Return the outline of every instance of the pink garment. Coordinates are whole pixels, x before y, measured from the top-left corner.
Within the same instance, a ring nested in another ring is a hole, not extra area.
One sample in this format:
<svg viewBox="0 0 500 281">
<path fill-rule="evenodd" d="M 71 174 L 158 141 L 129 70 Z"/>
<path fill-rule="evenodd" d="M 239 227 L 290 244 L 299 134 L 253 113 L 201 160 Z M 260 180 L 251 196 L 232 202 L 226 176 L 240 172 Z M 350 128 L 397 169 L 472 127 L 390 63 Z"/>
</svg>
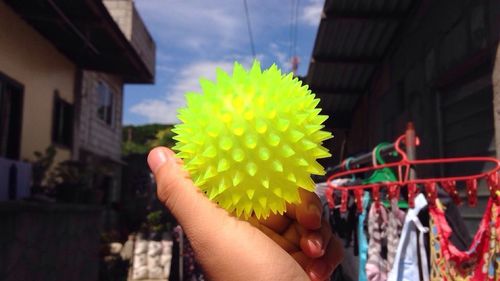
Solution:
<svg viewBox="0 0 500 281">
<path fill-rule="evenodd" d="M 402 227 L 405 220 L 405 212 L 399 209 L 397 199 L 391 199 L 391 210 L 388 216 L 387 239 L 387 270 L 389 273 L 392 268 L 396 254 L 399 242 L 401 235 Z"/>
<path fill-rule="evenodd" d="M 386 237 L 386 230 L 388 222 L 387 210 L 381 206 L 377 209 L 376 204 L 372 204 L 370 209 L 368 223 L 368 233 L 369 237 L 368 254 L 368 259 L 366 265 L 366 273 L 368 281 L 383 281 L 387 280 L 387 261 L 381 257 L 382 243 L 382 239 Z"/>
</svg>

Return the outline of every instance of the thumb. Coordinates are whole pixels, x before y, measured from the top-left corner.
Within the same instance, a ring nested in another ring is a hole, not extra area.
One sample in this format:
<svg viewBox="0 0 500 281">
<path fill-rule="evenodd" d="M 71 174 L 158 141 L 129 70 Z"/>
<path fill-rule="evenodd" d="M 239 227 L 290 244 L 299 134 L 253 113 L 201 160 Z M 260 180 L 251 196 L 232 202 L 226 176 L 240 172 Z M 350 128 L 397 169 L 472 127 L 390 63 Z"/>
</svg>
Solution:
<svg viewBox="0 0 500 281">
<path fill-rule="evenodd" d="M 196 187 L 190 178 L 188 173 L 182 167 L 183 162 L 169 149 L 164 147 L 157 147 L 150 151 L 147 159 L 149 166 L 155 177 L 157 185 L 157 195 L 159 199 L 170 211 L 182 226 L 187 233 L 194 228 L 198 228 L 203 225 L 213 225 L 214 216 L 228 216 L 212 202 L 207 199 L 200 189 Z M 208 224 L 207 221 L 212 221 L 212 223 Z"/>
</svg>

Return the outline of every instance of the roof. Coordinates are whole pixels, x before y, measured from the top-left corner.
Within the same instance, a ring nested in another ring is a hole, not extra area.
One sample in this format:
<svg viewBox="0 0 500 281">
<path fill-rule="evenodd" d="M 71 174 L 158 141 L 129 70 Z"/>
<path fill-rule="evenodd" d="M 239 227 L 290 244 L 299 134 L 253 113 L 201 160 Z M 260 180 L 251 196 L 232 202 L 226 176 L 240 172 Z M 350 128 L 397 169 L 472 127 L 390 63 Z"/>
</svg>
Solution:
<svg viewBox="0 0 500 281">
<path fill-rule="evenodd" d="M 349 128 L 352 112 L 360 96 L 367 92 L 372 77 L 379 64 L 386 55 L 403 21 L 409 14 L 417 0 L 326 0 L 318 30 L 308 71 L 305 81 L 321 100 L 321 106 L 326 114 L 334 115 L 330 125 L 337 128 Z"/>
<path fill-rule="evenodd" d="M 154 74 L 150 71 L 145 63 L 115 22 L 101 0 L 4 0 L 9 6 L 48 40 L 62 53 L 80 67 L 84 69 L 107 72 L 122 76 L 126 83 L 150 83 L 154 81 Z"/>
</svg>

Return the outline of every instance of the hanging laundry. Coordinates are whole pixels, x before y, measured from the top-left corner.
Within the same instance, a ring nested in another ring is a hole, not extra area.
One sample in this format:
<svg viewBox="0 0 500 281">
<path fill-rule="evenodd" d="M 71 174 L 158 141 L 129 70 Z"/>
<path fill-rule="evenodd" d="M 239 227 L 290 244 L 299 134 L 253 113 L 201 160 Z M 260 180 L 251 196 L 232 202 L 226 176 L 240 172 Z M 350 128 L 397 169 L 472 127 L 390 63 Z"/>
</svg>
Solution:
<svg viewBox="0 0 500 281">
<path fill-rule="evenodd" d="M 471 245 L 467 251 L 461 251 L 451 242 L 450 237 L 453 231 L 446 220 L 442 203 L 438 200 L 429 209 L 431 219 L 430 226 L 431 230 L 430 234 L 431 264 L 431 281 L 444 280 L 481 281 L 487 281 L 500 280 L 500 201 L 490 197 L 485 213 Z"/>
<path fill-rule="evenodd" d="M 399 240 L 401 236 L 402 227 L 405 219 L 405 212 L 400 209 L 398 205 L 398 198 L 394 198 L 390 200 L 391 206 L 391 210 L 388 215 L 387 240 L 387 271 L 389 272 L 393 265 L 397 250 L 398 246 Z"/>
<path fill-rule="evenodd" d="M 368 259 L 365 268 L 366 270 L 367 280 L 372 281 L 383 281 L 387 280 L 387 260 L 382 257 L 382 239 L 385 239 L 387 234 L 386 231 L 388 223 L 387 210 L 381 206 L 378 207 L 374 202 L 370 208 L 368 222 L 368 233 L 369 237 L 368 252 Z"/>
<path fill-rule="evenodd" d="M 366 217 L 366 210 L 370 202 L 370 196 L 369 192 L 364 192 L 362 203 L 362 207 L 363 209 L 361 213 L 358 218 L 358 236 L 359 258 L 359 268 L 358 279 L 360 281 L 364 281 L 368 280 L 367 277 L 365 268 L 366 266 L 368 251 L 368 244 L 366 236 L 364 229 L 364 225 Z"/>
<path fill-rule="evenodd" d="M 374 281 L 385 281 L 388 277 L 388 273 L 392 267 L 396 254 L 405 214 L 398 206 L 398 201 L 395 197 L 391 202 L 391 210 L 388 212 L 384 206 L 372 204 L 369 215 L 368 226 L 368 233 L 370 236 L 370 240 L 368 248 L 369 257 L 365 267 L 366 271 L 367 280 Z"/>
<path fill-rule="evenodd" d="M 344 258 L 341 264 L 335 269 L 332 280 L 357 280 L 359 272 L 358 246 L 357 231 L 356 227 L 358 218 L 356 205 L 354 203 L 351 196 L 347 196 L 346 209 L 345 213 L 340 211 L 342 193 L 339 189 L 335 190 L 327 188 L 324 193 L 329 205 L 331 204 L 330 215 L 330 224 L 333 232 L 342 240 L 344 248 Z M 333 185 L 339 187 L 343 186 L 360 185 L 361 180 L 349 178 L 332 181 Z M 333 191 L 330 193 L 326 191 Z"/>
<path fill-rule="evenodd" d="M 428 232 L 428 228 L 423 226 L 418 217 L 420 211 L 427 206 L 427 202 L 423 194 L 419 194 L 414 201 L 414 207 L 408 210 L 402 230 L 395 257 L 393 266 L 389 273 L 388 280 L 391 281 L 414 281 L 418 280 L 429 281 L 429 277 L 427 257 L 424 241 L 424 234 Z M 421 259 L 421 263 L 419 265 L 419 255 Z"/>
</svg>

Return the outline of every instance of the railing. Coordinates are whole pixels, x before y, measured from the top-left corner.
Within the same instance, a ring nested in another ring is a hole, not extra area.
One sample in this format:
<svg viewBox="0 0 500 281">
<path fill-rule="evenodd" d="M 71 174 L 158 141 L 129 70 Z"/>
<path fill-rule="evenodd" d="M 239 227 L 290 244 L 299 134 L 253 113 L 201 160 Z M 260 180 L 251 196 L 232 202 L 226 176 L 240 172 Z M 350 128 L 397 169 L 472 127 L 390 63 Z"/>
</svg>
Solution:
<svg viewBox="0 0 500 281">
<path fill-rule="evenodd" d="M 31 164 L 26 162 L 12 160 L 0 157 L 0 201 L 13 200 L 21 199 L 30 196 L 31 177 L 32 169 Z"/>
</svg>

